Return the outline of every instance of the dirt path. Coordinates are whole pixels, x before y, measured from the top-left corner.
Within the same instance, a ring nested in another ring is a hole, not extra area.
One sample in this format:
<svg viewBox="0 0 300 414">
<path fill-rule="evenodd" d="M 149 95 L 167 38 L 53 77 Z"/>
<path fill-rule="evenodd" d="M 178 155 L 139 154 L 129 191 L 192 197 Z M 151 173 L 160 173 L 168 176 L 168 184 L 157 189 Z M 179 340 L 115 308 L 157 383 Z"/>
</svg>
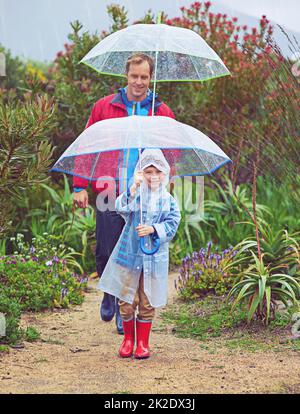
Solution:
<svg viewBox="0 0 300 414">
<path fill-rule="evenodd" d="M 0 354 L 0 393 L 7 393 L 169 393 L 173 394 L 192 393 L 249 393 L 300 392 L 300 363 L 299 352 L 287 351 L 278 352 L 266 351 L 251 352 L 243 351 L 231 352 L 227 349 L 220 349 L 214 354 L 200 347 L 200 342 L 190 339 L 177 338 L 166 330 L 156 330 L 151 335 L 151 344 L 152 356 L 149 360 L 121 359 L 117 355 L 122 336 L 116 334 L 114 322 L 104 323 L 99 319 L 99 304 L 102 294 L 95 289 L 96 281 L 89 282 L 90 291 L 86 295 L 84 304 L 71 310 L 25 315 L 22 322 L 38 327 L 42 340 L 32 343 L 25 342 L 25 348 L 11 350 L 9 354 Z M 171 273 L 170 278 L 170 303 L 174 300 L 172 296 L 173 278 Z M 157 316 L 154 326 L 158 327 L 161 319 Z"/>
</svg>

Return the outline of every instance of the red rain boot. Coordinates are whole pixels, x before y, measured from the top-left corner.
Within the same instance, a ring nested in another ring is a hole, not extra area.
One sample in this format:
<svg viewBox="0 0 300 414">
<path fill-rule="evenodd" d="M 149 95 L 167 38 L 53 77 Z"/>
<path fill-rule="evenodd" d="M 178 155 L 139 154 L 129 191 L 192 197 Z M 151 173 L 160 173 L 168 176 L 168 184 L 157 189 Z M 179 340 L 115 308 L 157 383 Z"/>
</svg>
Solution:
<svg viewBox="0 0 300 414">
<path fill-rule="evenodd" d="M 137 359 L 145 359 L 149 357 L 150 356 L 149 347 L 149 337 L 151 329 L 152 323 L 151 321 L 144 321 L 142 322 L 137 319 L 136 324 L 137 346 L 135 351 L 134 356 Z"/>
<path fill-rule="evenodd" d="M 128 321 L 122 321 L 124 332 L 124 338 L 119 350 L 119 353 L 120 357 L 125 358 L 131 357 L 133 353 L 135 334 L 134 330 L 135 328 L 135 322 L 134 318 Z"/>
</svg>

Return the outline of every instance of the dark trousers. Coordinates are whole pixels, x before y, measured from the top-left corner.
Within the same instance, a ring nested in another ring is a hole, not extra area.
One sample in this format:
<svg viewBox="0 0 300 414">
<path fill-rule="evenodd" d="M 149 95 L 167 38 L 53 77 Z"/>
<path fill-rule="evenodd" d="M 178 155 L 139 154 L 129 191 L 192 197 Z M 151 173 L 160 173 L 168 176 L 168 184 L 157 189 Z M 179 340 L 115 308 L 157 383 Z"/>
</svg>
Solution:
<svg viewBox="0 0 300 414">
<path fill-rule="evenodd" d="M 96 251 L 95 255 L 96 263 L 96 269 L 99 277 L 100 277 L 115 246 L 120 236 L 125 223 L 125 220 L 115 211 L 110 211 L 108 210 L 104 212 L 97 210 L 96 217 Z"/>
</svg>

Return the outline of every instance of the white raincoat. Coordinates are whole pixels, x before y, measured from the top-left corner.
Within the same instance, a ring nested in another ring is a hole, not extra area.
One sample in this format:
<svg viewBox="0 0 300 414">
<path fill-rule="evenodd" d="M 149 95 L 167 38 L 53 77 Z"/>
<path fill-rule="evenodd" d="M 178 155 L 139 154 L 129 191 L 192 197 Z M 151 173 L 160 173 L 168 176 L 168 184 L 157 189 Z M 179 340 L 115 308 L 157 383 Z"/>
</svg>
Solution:
<svg viewBox="0 0 300 414">
<path fill-rule="evenodd" d="M 141 158 L 136 167 L 135 172 L 139 171 L 140 161 L 142 170 L 151 165 L 154 166 L 165 174 L 165 178 L 156 190 L 150 189 L 145 181 L 139 186 L 134 198 L 127 192 L 122 193 L 116 200 L 116 211 L 124 218 L 126 222 L 120 237 L 110 257 L 97 286 L 101 290 L 132 304 L 138 287 L 142 269 L 144 273 L 144 290 L 152 307 L 164 306 L 167 302 L 169 256 L 168 243 L 175 235 L 180 222 L 181 215 L 176 200 L 165 190 L 168 183 L 170 168 L 161 150 L 157 149 L 145 149 L 141 155 Z M 160 241 L 160 248 L 154 255 L 145 255 L 140 249 L 138 233 L 135 229 L 140 224 L 140 191 L 142 191 L 142 204 L 143 224 L 152 225 L 155 229 L 155 233 L 146 237 L 146 248 L 151 250 L 153 239 L 159 237 Z"/>
</svg>

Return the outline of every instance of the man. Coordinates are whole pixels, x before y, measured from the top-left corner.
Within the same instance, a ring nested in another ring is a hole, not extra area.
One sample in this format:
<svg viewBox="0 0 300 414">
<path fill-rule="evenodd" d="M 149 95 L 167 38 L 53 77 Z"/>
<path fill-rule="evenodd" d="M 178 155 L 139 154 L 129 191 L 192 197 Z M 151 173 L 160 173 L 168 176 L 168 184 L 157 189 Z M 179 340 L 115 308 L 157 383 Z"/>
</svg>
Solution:
<svg viewBox="0 0 300 414">
<path fill-rule="evenodd" d="M 148 55 L 142 54 L 135 54 L 128 59 L 126 67 L 127 86 L 118 90 L 117 94 L 109 95 L 97 101 L 92 110 L 91 114 L 87 123 L 86 128 L 99 121 L 111 118 L 115 118 L 135 115 L 148 116 L 152 116 L 152 104 L 153 94 L 149 89 L 150 82 L 154 67 L 154 62 Z M 101 211 L 97 208 L 96 223 L 96 262 L 97 272 L 100 277 L 113 250 L 120 236 L 125 222 L 122 217 L 114 211 Z M 118 300 L 114 296 L 104 293 L 104 297 L 100 308 L 101 318 L 105 321 L 110 321 L 116 313 L 116 323 L 118 333 L 123 334 L 122 321 L 119 312 Z M 74 204 L 81 208 L 86 208 L 88 205 L 88 194 L 86 190 L 88 186 L 89 180 L 74 176 L 73 180 L 74 194 Z M 127 159 L 126 180 L 127 184 L 133 175 L 135 166 L 138 159 L 138 150 L 124 150 L 124 154 L 123 159 Z M 174 118 L 174 114 L 170 108 L 155 97 L 154 114 L 158 116 L 166 116 Z M 92 181 L 92 188 L 95 193 L 99 194 L 104 190 L 103 183 Z M 118 196 L 124 189 L 122 185 L 124 177 L 120 177 L 117 186 L 117 193 L 113 196 Z M 120 160 L 116 159 L 111 162 L 116 164 L 114 171 L 118 169 Z"/>
</svg>

